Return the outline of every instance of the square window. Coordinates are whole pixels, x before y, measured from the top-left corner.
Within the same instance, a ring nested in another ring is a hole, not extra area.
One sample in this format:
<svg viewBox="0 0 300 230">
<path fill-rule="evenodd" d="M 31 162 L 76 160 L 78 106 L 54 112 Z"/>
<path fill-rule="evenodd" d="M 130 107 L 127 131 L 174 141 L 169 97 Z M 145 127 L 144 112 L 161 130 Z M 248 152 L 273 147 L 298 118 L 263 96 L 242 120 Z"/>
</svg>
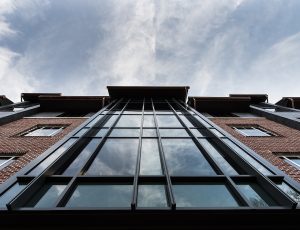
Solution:
<svg viewBox="0 0 300 230">
<path fill-rule="evenodd" d="M 30 137 L 34 136 L 35 137 L 50 137 L 55 135 L 62 131 L 65 127 L 64 126 L 56 125 L 39 125 L 27 131 L 20 134 L 19 136 L 23 136 Z"/>
<path fill-rule="evenodd" d="M 233 126 L 232 128 L 234 129 L 242 135 L 248 137 L 266 137 L 275 136 L 275 134 L 260 127 L 256 126 Z"/>
</svg>

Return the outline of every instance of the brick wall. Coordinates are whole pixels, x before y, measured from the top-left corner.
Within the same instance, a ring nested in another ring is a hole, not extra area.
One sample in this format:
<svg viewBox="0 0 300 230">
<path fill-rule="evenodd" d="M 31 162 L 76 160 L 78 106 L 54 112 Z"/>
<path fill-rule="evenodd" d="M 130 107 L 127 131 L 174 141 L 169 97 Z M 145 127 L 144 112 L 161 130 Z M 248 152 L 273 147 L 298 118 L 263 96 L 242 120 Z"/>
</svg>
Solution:
<svg viewBox="0 0 300 230">
<path fill-rule="evenodd" d="M 53 119 L 37 118 L 35 119 L 25 118 L 0 126 L 0 152 L 1 156 L 6 155 L 12 155 L 12 153 L 18 153 L 15 155 L 21 155 L 18 159 L 10 164 L 4 168 L 0 170 L 0 183 L 2 183 L 8 178 L 15 173 L 50 147 L 83 122 L 85 121 L 85 119 L 79 118 L 69 119 L 57 118 Z M 42 125 L 40 124 L 44 124 L 48 125 L 52 124 L 59 125 L 67 125 L 67 127 L 53 137 L 21 137 L 16 135 L 37 125 Z"/>
<path fill-rule="evenodd" d="M 265 118 L 212 118 L 211 120 L 226 131 L 236 138 L 259 154 L 271 163 L 289 175 L 297 181 L 300 182 L 300 170 L 299 170 L 286 162 L 274 153 L 283 152 L 300 153 L 300 131 L 288 127 L 269 120 Z M 240 125 L 247 125 L 249 124 L 254 125 L 258 125 L 278 135 L 273 137 L 245 137 L 234 130 L 229 126 Z"/>
</svg>

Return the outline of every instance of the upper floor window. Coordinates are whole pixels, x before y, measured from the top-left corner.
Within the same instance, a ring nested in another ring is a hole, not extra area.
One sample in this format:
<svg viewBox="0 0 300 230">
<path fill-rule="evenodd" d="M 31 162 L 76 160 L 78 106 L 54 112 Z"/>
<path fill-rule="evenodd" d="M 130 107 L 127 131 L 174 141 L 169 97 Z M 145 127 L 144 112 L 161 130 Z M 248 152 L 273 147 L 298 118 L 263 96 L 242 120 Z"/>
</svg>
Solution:
<svg viewBox="0 0 300 230">
<path fill-rule="evenodd" d="M 0 156 L 0 170 L 7 166 L 7 165 L 11 163 L 18 158 L 14 156 Z"/>
<path fill-rule="evenodd" d="M 281 156 L 281 158 L 282 158 L 288 163 L 294 166 L 295 166 L 300 169 L 300 153 L 298 154 L 294 155 L 296 154 L 291 155 L 291 154 Z"/>
<path fill-rule="evenodd" d="M 57 134 L 62 131 L 65 127 L 64 126 L 56 125 L 39 125 L 22 133 L 20 136 L 30 136 L 41 137 L 45 136 L 48 137 L 53 136 Z"/>
<path fill-rule="evenodd" d="M 264 137 L 275 136 L 274 134 L 269 131 L 266 130 L 260 127 L 256 126 L 233 126 L 233 130 L 234 129 L 238 132 L 244 136 L 249 137 Z"/>
</svg>

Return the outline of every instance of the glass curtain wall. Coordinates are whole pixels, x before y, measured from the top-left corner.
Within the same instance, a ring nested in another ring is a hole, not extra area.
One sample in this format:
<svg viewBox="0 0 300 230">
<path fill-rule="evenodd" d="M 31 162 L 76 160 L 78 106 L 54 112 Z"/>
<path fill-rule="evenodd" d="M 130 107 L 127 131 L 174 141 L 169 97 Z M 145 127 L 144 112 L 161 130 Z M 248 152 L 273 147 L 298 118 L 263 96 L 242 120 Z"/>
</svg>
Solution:
<svg viewBox="0 0 300 230">
<path fill-rule="evenodd" d="M 14 210 L 49 209 L 126 209 L 130 210 L 149 209 L 203 209 L 207 208 L 238 209 L 276 207 L 280 208 L 284 207 L 291 208 L 295 206 L 294 198 L 299 197 L 299 193 L 289 185 L 283 182 L 282 178 L 252 157 L 226 137 L 198 114 L 183 103 L 176 100 L 154 99 L 121 99 L 98 112 L 87 124 L 47 157 L 39 162 L 22 176 L 18 176 L 18 181 L 0 195 L 0 207 Z M 284 194 L 282 190 L 289 190 L 290 198 Z M 280 186 L 285 189 L 279 190 Z"/>
</svg>

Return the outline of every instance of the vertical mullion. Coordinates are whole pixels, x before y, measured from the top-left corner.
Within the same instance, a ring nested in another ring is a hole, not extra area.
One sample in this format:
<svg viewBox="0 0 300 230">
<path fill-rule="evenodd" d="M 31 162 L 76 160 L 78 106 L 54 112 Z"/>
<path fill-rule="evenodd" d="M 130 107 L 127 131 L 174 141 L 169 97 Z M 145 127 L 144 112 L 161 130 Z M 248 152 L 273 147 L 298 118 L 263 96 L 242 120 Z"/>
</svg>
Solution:
<svg viewBox="0 0 300 230">
<path fill-rule="evenodd" d="M 133 186 L 134 186 L 133 190 L 133 194 L 131 206 L 132 209 L 135 210 L 137 205 L 138 187 L 138 183 L 140 167 L 141 154 L 142 144 L 143 127 L 144 113 L 144 109 L 145 99 L 143 99 L 142 113 L 140 129 L 139 140 L 138 152 L 137 156 L 136 165 L 136 169 L 134 178 L 134 182 Z"/>
<path fill-rule="evenodd" d="M 152 98 L 151 100 L 152 107 L 153 113 L 154 121 L 157 134 L 160 157 L 162 164 L 163 170 L 165 174 L 167 185 L 167 189 L 169 197 L 170 205 L 171 203 L 171 207 L 174 211 L 176 209 L 176 205 L 172 189 L 172 184 L 168 171 L 167 165 L 164 154 L 162 143 L 160 135 L 159 128 L 157 120 L 156 115 L 154 104 Z"/>
<path fill-rule="evenodd" d="M 227 185 L 228 183 L 232 191 L 238 198 L 242 205 L 246 205 L 251 207 L 251 205 L 245 197 L 239 192 L 238 188 L 232 180 L 229 174 L 220 168 L 218 164 L 208 152 L 201 144 L 198 139 L 187 125 L 183 122 L 178 114 L 171 104 L 170 104 L 168 100 L 166 100 L 166 101 L 179 121 L 188 132 L 189 134 L 195 142 L 196 146 L 201 149 L 201 152 L 203 152 L 205 156 L 205 158 L 209 160 L 209 162 L 213 164 L 214 168 L 217 169 L 218 172 L 222 174 L 226 177 Z M 191 117 L 192 115 L 188 112 L 190 111 L 185 110 Z"/>
<path fill-rule="evenodd" d="M 77 178 L 81 175 L 81 173 L 85 171 L 91 164 L 104 144 L 108 136 L 113 128 L 119 120 L 123 112 L 130 100 L 128 100 L 124 106 L 116 119 L 113 123 L 108 129 L 98 146 L 88 159 L 86 161 L 83 167 L 78 169 L 78 170 L 74 175 L 68 185 L 64 190 L 57 200 L 55 207 L 64 205 L 66 200 L 70 194 L 73 188 L 75 187 Z M 109 113 L 106 113 L 106 116 L 109 116 Z M 115 107 L 113 107 L 108 111 L 110 111 Z M 92 129 L 93 127 L 89 128 Z M 120 102 L 119 100 L 119 102 L 118 105 Z"/>
</svg>

